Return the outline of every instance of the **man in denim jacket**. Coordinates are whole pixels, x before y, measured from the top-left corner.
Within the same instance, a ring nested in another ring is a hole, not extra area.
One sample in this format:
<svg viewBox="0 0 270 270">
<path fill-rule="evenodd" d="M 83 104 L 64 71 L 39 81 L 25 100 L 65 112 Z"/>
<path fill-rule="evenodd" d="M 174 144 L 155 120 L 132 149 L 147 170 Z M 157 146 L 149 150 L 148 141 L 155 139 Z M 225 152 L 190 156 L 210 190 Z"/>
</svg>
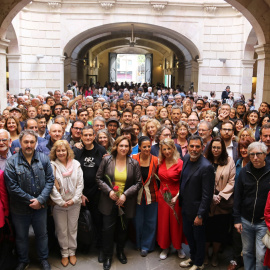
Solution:
<svg viewBox="0 0 270 270">
<path fill-rule="evenodd" d="M 10 197 L 10 211 L 16 234 L 16 246 L 18 254 L 19 263 L 16 270 L 23 270 L 27 268 L 29 263 L 28 252 L 28 236 L 29 226 L 32 225 L 35 234 L 38 257 L 39 257 L 43 270 L 50 270 L 51 268 L 47 260 L 48 256 L 47 216 L 46 202 L 48 199 L 54 184 L 54 177 L 49 158 L 42 153 L 35 151 L 35 147 L 38 135 L 33 130 L 26 130 L 21 132 L 19 138 L 21 146 L 20 151 L 11 157 L 6 164 L 5 175 L 5 181 Z"/>
</svg>

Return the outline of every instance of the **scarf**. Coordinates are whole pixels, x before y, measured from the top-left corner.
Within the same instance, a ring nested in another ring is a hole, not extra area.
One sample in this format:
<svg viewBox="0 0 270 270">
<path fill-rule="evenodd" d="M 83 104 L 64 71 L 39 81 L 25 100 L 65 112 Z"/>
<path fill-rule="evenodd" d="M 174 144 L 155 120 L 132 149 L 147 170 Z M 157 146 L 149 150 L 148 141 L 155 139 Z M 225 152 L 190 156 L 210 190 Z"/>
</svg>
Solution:
<svg viewBox="0 0 270 270">
<path fill-rule="evenodd" d="M 55 167 L 55 180 L 56 178 L 60 185 L 60 192 L 61 196 L 68 193 L 74 193 L 75 191 L 74 183 L 73 182 L 71 178 L 73 171 L 73 163 L 71 159 L 69 160 L 68 160 L 66 168 L 57 158 L 56 160 L 51 162 Z"/>
</svg>

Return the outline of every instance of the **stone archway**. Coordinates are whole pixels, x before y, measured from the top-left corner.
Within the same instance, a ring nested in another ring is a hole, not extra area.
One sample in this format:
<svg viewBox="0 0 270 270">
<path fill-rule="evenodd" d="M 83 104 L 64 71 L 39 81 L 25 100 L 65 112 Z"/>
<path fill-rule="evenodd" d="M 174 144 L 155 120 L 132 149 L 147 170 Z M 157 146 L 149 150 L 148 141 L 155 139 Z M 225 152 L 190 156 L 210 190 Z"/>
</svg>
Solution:
<svg viewBox="0 0 270 270">
<path fill-rule="evenodd" d="M 183 59 L 182 64 L 183 66 L 182 71 L 185 75 L 181 83 L 189 86 L 192 81 L 196 89 L 198 89 L 198 64 L 194 59 L 200 55 L 200 52 L 196 45 L 189 39 L 180 33 L 173 30 L 156 25 L 143 23 L 127 22 L 108 24 L 86 30 L 74 37 L 65 45 L 63 53 L 66 57 L 65 64 L 65 84 L 72 79 L 78 79 L 77 74 L 77 70 L 81 70 L 80 58 L 82 60 L 87 50 L 95 46 L 99 46 L 99 52 L 103 47 L 104 51 L 107 47 L 103 45 L 114 39 L 118 46 L 122 44 L 126 37 L 130 36 L 130 25 L 134 23 L 137 31 L 135 35 L 141 39 L 138 42 L 138 46 L 142 48 L 149 48 L 157 50 L 163 46 L 167 47 L 174 52 L 178 59 Z M 176 72 L 178 77 L 180 69 L 170 67 L 169 73 L 175 76 Z M 154 41 L 159 46 L 152 45 Z M 112 46 L 117 46 L 112 41 Z M 117 29 L 121 29 L 118 34 Z"/>
</svg>

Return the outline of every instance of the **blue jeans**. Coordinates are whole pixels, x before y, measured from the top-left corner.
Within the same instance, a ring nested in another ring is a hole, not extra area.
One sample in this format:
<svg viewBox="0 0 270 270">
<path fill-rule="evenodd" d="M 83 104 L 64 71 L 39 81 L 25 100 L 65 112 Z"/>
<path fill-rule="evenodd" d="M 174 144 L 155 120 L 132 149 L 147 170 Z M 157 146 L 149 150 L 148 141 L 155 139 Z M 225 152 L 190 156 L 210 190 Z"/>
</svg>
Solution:
<svg viewBox="0 0 270 270">
<path fill-rule="evenodd" d="M 205 251 L 206 240 L 205 231 L 205 226 L 204 224 L 200 226 L 194 226 L 194 220 L 190 220 L 186 217 L 182 211 L 183 225 L 183 231 L 185 236 L 186 236 L 190 250 L 190 257 L 194 265 L 198 266 L 202 266 L 204 261 Z"/>
<path fill-rule="evenodd" d="M 135 227 L 136 229 L 136 247 L 142 249 L 142 250 L 153 251 L 155 246 L 156 235 L 157 223 L 157 219 L 158 203 L 154 202 L 148 205 L 146 205 L 145 199 L 143 199 L 141 205 L 136 205 Z"/>
<path fill-rule="evenodd" d="M 241 220 L 243 229 L 241 235 L 243 247 L 243 251 L 244 267 L 245 270 L 263 270 L 267 269 L 264 265 L 263 267 L 264 258 L 266 250 L 266 248 L 262 242 L 262 237 L 266 234 L 267 228 L 267 227 L 264 220 L 259 223 L 255 224 L 253 224 L 242 217 Z"/>
<path fill-rule="evenodd" d="M 16 236 L 16 248 L 17 250 L 19 263 L 28 263 L 29 261 L 28 252 L 29 254 L 29 228 L 31 224 L 35 234 L 36 246 L 38 257 L 40 261 L 48 258 L 48 246 L 47 223 L 47 209 L 41 209 L 39 210 L 33 210 L 31 214 L 22 215 L 18 214 L 11 213 L 12 221 L 14 225 Z"/>
</svg>

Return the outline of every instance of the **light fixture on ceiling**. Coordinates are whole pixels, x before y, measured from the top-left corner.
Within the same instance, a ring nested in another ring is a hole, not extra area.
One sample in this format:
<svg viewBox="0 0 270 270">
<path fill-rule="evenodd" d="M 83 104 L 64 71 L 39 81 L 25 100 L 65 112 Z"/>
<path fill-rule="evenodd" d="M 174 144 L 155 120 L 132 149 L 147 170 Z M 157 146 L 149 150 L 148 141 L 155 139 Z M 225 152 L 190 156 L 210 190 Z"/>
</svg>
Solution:
<svg viewBox="0 0 270 270">
<path fill-rule="evenodd" d="M 132 47 L 134 47 L 136 45 L 136 41 L 141 38 L 135 37 L 134 36 L 134 24 L 131 24 L 132 29 L 131 36 L 131 37 L 126 38 L 129 42 L 129 46 Z"/>
</svg>

